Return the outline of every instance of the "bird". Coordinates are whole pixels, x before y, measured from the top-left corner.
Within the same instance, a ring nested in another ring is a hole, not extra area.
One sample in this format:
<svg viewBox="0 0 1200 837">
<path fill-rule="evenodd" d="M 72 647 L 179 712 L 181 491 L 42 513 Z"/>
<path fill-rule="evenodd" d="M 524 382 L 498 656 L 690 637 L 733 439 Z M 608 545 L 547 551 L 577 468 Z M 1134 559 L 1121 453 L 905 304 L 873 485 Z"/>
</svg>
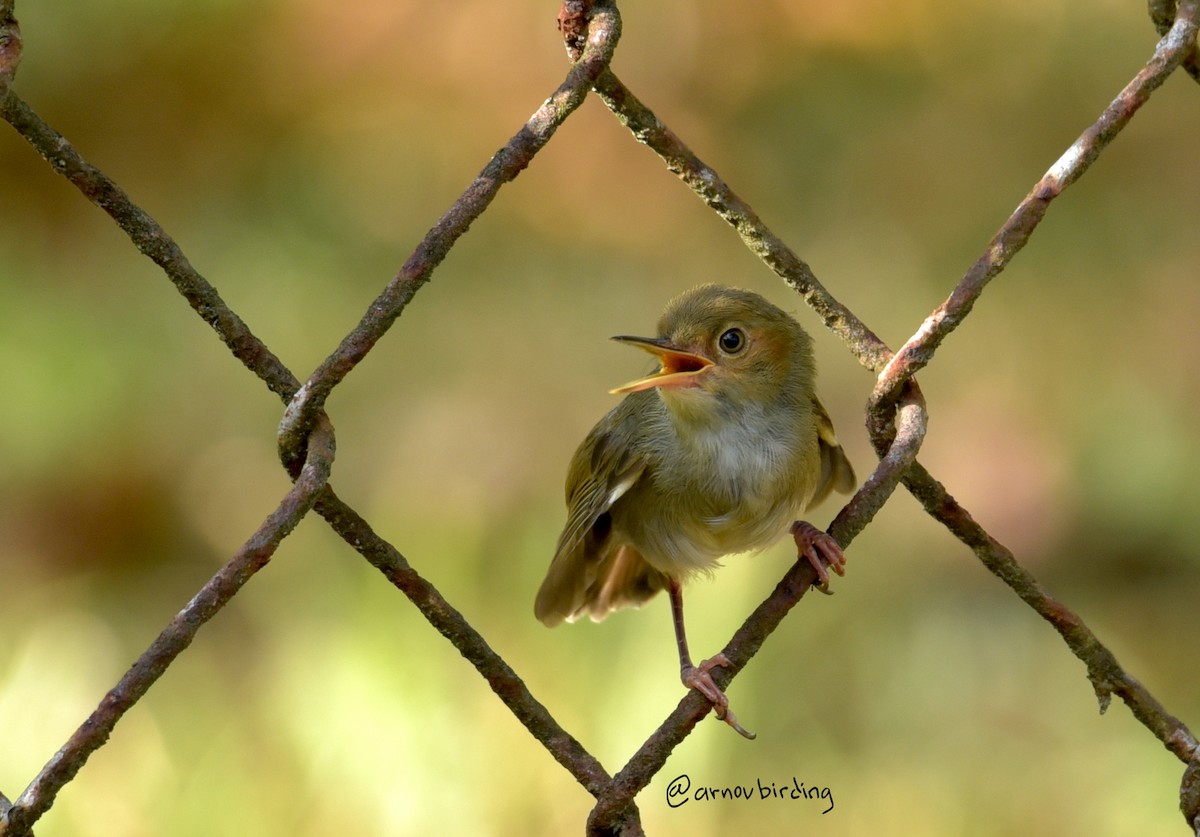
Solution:
<svg viewBox="0 0 1200 837">
<path fill-rule="evenodd" d="M 640 606 L 664 588 L 670 600 L 683 684 L 704 694 L 718 716 L 746 738 L 755 737 L 740 726 L 725 694 L 712 680 L 711 669 L 730 664 L 722 653 L 694 665 L 688 649 L 683 614 L 682 585 L 693 577 L 711 573 L 726 555 L 762 550 L 790 531 L 800 556 L 814 567 L 823 590 L 827 590 L 831 571 L 845 575 L 845 553 L 833 537 L 796 517 L 834 492 L 851 493 L 856 483 L 853 468 L 837 439 L 830 416 L 816 396 L 812 339 L 794 318 L 753 291 L 709 283 L 684 292 L 668 303 L 658 323 L 656 337 L 616 336 L 613 340 L 651 353 L 659 362 L 655 372 L 609 391 L 625 397 L 589 431 L 571 459 L 566 480 L 567 519 L 534 605 L 535 617 L 549 627 L 586 616 L 599 622 L 616 609 Z"/>
</svg>

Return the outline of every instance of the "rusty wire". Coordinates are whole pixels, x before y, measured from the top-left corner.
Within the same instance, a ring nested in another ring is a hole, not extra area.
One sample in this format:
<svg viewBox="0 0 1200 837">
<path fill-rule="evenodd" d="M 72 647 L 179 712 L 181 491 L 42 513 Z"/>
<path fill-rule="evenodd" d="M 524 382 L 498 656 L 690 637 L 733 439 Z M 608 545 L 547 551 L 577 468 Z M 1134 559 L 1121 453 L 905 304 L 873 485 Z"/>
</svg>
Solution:
<svg viewBox="0 0 1200 837">
<path fill-rule="evenodd" d="M 105 743 L 121 717 L 141 698 L 181 652 L 191 643 L 202 626 L 218 612 L 271 558 L 278 546 L 313 506 L 319 493 L 326 485 L 334 458 L 334 443 L 332 430 L 327 421 L 320 421 L 309 441 L 308 457 L 292 487 L 278 506 L 222 569 L 215 574 L 173 619 L 65 744 L 50 760 L 6 813 L 0 827 L 0 834 L 20 834 L 51 806 L 60 789 L 76 775 L 91 754 Z"/>
<path fill-rule="evenodd" d="M 974 551 L 980 561 L 1057 630 L 1086 668 L 1103 710 L 1115 693 L 1165 746 L 1187 764 L 1180 803 L 1191 827 L 1200 829 L 1200 767 L 1196 737 L 1124 669 L 1074 612 L 1053 597 L 915 460 L 926 431 L 926 406 L 913 374 L 930 362 L 942 341 L 963 322 L 986 286 L 1027 242 L 1053 200 L 1081 176 L 1154 91 L 1180 66 L 1198 80 L 1196 43 L 1200 0 L 1150 0 L 1150 15 L 1162 38 L 1149 62 L 1031 190 L 947 298 L 895 354 L 820 283 L 807 264 L 763 223 L 752 208 L 618 80 L 608 67 L 620 35 L 620 16 L 612 0 L 564 0 L 558 20 L 572 63 L 565 79 L 436 223 L 333 353 L 302 384 L 221 298 L 162 227 L 46 123 L 10 89 L 23 49 L 11 0 L 0 0 L 0 115 L 87 198 L 108 213 L 140 252 L 152 259 L 237 358 L 287 404 L 277 437 L 281 459 L 295 481 L 289 493 L 229 562 L 193 597 L 14 802 L 0 794 L 0 837 L 25 835 L 124 715 L 193 640 L 202 626 L 240 590 L 311 508 L 411 601 L 427 620 L 458 649 L 527 729 L 597 800 L 587 823 L 589 834 L 642 834 L 635 798 L 711 707 L 701 695 L 689 692 L 618 773 L 611 775 L 531 694 L 518 675 L 444 597 L 360 516 L 337 497 L 328 481 L 335 450 L 333 430 L 324 409 L 328 396 L 389 330 L 456 241 L 486 209 L 500 188 L 520 173 L 592 90 L 637 139 L 654 151 L 679 178 L 735 229 L 748 248 L 800 295 L 878 381 L 867 406 L 867 426 L 880 463 L 832 522 L 830 532 L 845 547 L 865 528 L 899 485 L 903 483 L 931 515 Z M 731 666 L 713 672 L 719 686 L 728 685 L 816 580 L 811 565 L 797 561 L 723 648 Z"/>
</svg>

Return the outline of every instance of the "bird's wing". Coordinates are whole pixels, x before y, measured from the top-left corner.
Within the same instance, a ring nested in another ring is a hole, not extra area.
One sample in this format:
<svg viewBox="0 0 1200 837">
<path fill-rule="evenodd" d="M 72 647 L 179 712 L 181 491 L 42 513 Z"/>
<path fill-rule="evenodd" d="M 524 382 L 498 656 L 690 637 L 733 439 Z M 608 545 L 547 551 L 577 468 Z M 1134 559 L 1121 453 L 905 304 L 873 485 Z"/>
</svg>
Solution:
<svg viewBox="0 0 1200 837">
<path fill-rule="evenodd" d="M 852 467 L 837 439 L 829 414 L 818 399 L 814 395 L 813 402 L 813 414 L 817 433 L 821 467 L 821 472 L 814 494 L 808 505 L 810 508 L 817 505 L 833 491 L 848 493 L 856 487 L 856 478 Z"/>
<path fill-rule="evenodd" d="M 619 604 L 639 603 L 662 587 L 653 585 L 655 573 L 631 546 L 618 544 L 611 534 L 612 520 L 608 510 L 644 475 L 646 459 L 629 444 L 637 415 L 627 407 L 628 399 L 596 426 L 576 451 L 569 468 L 566 488 L 568 517 L 548 572 L 535 600 L 535 616 L 549 626 L 587 614 L 598 620 Z M 638 599 L 636 591 L 644 588 L 647 592 Z"/>
</svg>

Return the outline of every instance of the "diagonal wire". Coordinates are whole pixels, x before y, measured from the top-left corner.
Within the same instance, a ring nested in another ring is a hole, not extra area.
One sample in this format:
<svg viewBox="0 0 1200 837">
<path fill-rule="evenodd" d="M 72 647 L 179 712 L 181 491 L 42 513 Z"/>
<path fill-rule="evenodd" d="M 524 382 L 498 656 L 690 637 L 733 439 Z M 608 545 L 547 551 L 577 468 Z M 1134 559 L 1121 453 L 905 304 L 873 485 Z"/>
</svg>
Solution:
<svg viewBox="0 0 1200 837">
<path fill-rule="evenodd" d="M 284 437 L 300 436 L 333 389 L 365 356 L 401 314 L 415 293 L 429 280 L 431 274 L 469 225 L 488 207 L 501 186 L 515 178 L 549 140 L 563 120 L 583 103 L 591 86 L 608 64 L 620 36 L 620 17 L 613 2 L 597 2 L 591 13 L 583 50 L 570 69 L 566 79 L 512 139 L 493 158 L 463 194 L 429 232 L 336 350 L 317 368 L 292 401 L 284 420 Z"/>
<path fill-rule="evenodd" d="M 989 281 L 1004 269 L 1023 247 L 1045 215 L 1051 202 L 1082 175 L 1129 122 L 1154 91 L 1195 51 L 1200 5 L 1196 0 L 1182 0 L 1177 18 L 1158 43 L 1150 60 L 1121 91 L 1100 116 L 1067 150 L 1037 183 L 991 240 L 983 253 L 967 272 L 949 297 L 924 322 L 915 334 L 893 356 L 880 376 L 872 397 L 873 404 L 886 402 L 904 381 L 929 362 L 939 345 L 965 318 Z"/>
<path fill-rule="evenodd" d="M 292 487 L 278 506 L 226 565 L 214 575 L 173 619 L 65 744 L 43 768 L 28 787 L 0 819 L 0 837 L 19 837 L 53 804 L 58 793 L 79 771 L 93 752 L 105 743 L 119 720 L 148 690 L 192 641 L 201 627 L 219 611 L 270 559 L 283 539 L 290 533 L 312 506 L 328 479 L 334 456 L 333 430 L 326 421 L 319 421 L 308 449 L 308 459 Z"/>
<path fill-rule="evenodd" d="M 964 319 L 990 279 L 1000 272 L 1024 245 L 1045 214 L 1050 202 L 1081 176 L 1149 98 L 1150 94 L 1195 51 L 1200 13 L 1200 0 L 1181 0 L 1177 19 L 1157 45 L 1152 57 L 1100 116 L 1044 175 L 1001 228 L 946 301 L 933 312 L 880 375 L 868 408 L 880 425 L 893 392 L 931 359 L 939 343 Z M 905 475 L 905 484 L 927 511 L 974 551 L 981 562 L 1058 631 L 1074 654 L 1085 663 L 1103 712 L 1114 692 L 1125 701 L 1133 713 L 1172 752 L 1186 762 L 1196 757 L 1197 741 L 1185 725 L 1167 711 L 1136 679 L 1129 675 L 1077 615 L 1055 599 L 1016 560 L 1011 551 L 990 536 L 919 463 Z"/>
<path fill-rule="evenodd" d="M 885 345 L 822 287 L 805 264 L 606 69 L 621 26 L 613 4 L 566 0 L 559 21 L 576 60 L 566 81 L 492 161 L 426 237 L 360 322 L 303 388 L 192 267 L 174 242 L 113 183 L 84 161 L 7 88 L 20 58 L 19 31 L 11 17 L 12 0 L 0 0 L 0 112 L 52 165 L 113 217 L 139 249 L 162 267 L 189 302 L 237 356 L 285 400 L 295 393 L 280 429 L 281 455 L 297 481 L 281 506 L 230 563 L 189 604 L 100 706 L 116 712 L 89 719 L 0 822 L 0 834 L 14 835 L 48 807 L 57 792 L 107 736 L 121 714 L 143 693 L 208 618 L 265 562 L 281 540 L 313 503 L 336 531 L 388 577 L 463 654 L 531 732 L 599 801 L 588 826 L 597 833 L 642 831 L 632 799 L 709 708 L 706 702 L 691 694 L 614 779 L 534 699 L 517 676 L 445 599 L 326 485 L 333 452 L 332 431 L 321 410 L 330 391 L 353 368 L 388 329 L 459 236 L 484 211 L 501 185 L 517 175 L 583 99 L 590 83 L 639 140 L 653 147 L 682 179 L 737 230 L 749 247 L 801 294 L 869 369 L 884 370 L 873 397 L 869 428 L 882 462 L 833 523 L 830 531 L 845 545 L 867 524 L 901 479 L 935 517 L 975 550 L 987 566 L 1003 578 L 1023 575 L 1036 587 L 1036 582 L 913 460 L 925 429 L 925 408 L 911 376 L 968 311 L 985 284 L 1023 244 L 1033 226 L 992 273 L 982 259 L 968 276 L 977 286 L 964 307 L 944 306 L 941 319 L 916 334 L 895 361 Z M 1026 202 L 1041 209 L 1079 175 L 1167 74 L 1182 62 L 1193 71 L 1197 0 L 1181 0 L 1177 18 L 1145 71 L 1145 84 L 1114 105 L 1050 172 L 1061 177 L 1052 194 L 1034 191 Z M 1077 644 L 1094 653 L 1086 662 L 1101 699 L 1110 691 L 1120 694 L 1138 717 L 1184 759 L 1196 750 L 1191 734 L 1126 673 L 1072 613 L 1037 589 L 1038 595 L 1022 596 L 1057 627 L 1082 660 Z M 738 631 L 725 650 L 735 665 L 718 675 L 725 686 L 813 582 L 811 568 L 798 564 Z M 1151 13 L 1160 28 L 1164 3 L 1151 0 Z"/>
<path fill-rule="evenodd" d="M 1148 12 L 1160 36 L 1166 36 L 1178 17 L 1191 13 L 1182 10 L 1177 0 L 1148 0 Z M 1195 81 L 1200 82 L 1200 47 L 1193 45 L 1191 52 L 1185 57 L 1182 65 L 1185 70 Z"/>
<path fill-rule="evenodd" d="M 218 334 L 235 356 L 287 401 L 301 384 L 223 301 L 214 287 L 194 269 L 175 241 L 115 183 L 87 161 L 8 87 L 11 72 L 0 77 L 0 116 L 10 123 L 55 169 L 113 218 L 138 249 L 161 267 L 189 303 Z M 329 469 L 325 469 L 318 509 L 340 534 L 412 599 L 428 620 L 472 662 L 510 709 L 579 781 L 598 795 L 611 779 L 595 759 L 549 715 L 510 668 L 444 598 L 324 484 Z M 582 102 L 594 78 L 611 55 L 620 27 L 614 8 L 589 25 L 591 52 L 571 69 L 565 82 L 512 138 L 429 233 L 388 289 L 398 288 L 408 269 L 421 274 L 380 328 L 378 316 L 385 302 L 397 299 L 386 290 L 351 336 L 358 359 L 374 344 L 455 241 L 490 202 L 498 188 L 525 168 L 562 121 Z M 179 614 L 184 626 L 172 623 L 29 788 L 0 818 L 0 837 L 16 837 L 51 805 L 55 795 L 104 741 L 124 711 L 146 691 L 202 625 L 233 593 L 224 594 L 232 578 L 239 588 L 248 578 L 246 562 L 262 558 L 258 549 L 239 555 Z M 286 413 L 280 433 L 281 456 L 294 474 L 316 430 L 329 429 L 329 465 L 332 461 L 332 431 L 317 402 L 300 399 L 293 403 L 306 404 L 304 437 L 298 432 L 296 411 Z M 276 524 L 279 541 L 295 524 L 284 526 L 276 513 L 250 543 Z M 306 492 L 302 508 L 287 498 L 282 506 L 302 516 L 316 500 Z M 309 484 L 297 482 L 288 498 Z M 208 593 L 211 586 L 220 594 L 215 600 Z M 353 366 L 338 368 L 341 377 Z"/>
<path fill-rule="evenodd" d="M 662 158 L 668 168 L 721 217 L 734 228 L 748 248 L 799 293 L 821 318 L 827 327 L 841 338 L 864 366 L 877 372 L 892 356 L 885 344 L 851 311 L 832 296 L 818 280 L 807 263 L 765 225 L 750 206 L 739 196 L 609 70 L 598 78 L 595 90 L 604 103 L 639 142 L 647 146 Z"/>
<path fill-rule="evenodd" d="M 138 250 L 160 266 L 197 314 L 212 327 L 234 355 L 285 401 L 300 386 L 299 381 L 226 304 L 217 291 L 191 264 L 173 238 L 147 213 L 135 204 L 123 190 L 100 170 L 86 161 L 70 143 L 35 113 L 13 90 L 8 89 L 0 101 L 0 115 L 60 174 L 79 190 L 86 198 L 106 212 L 126 234 Z"/>
<path fill-rule="evenodd" d="M 905 376 L 886 346 L 851 312 L 830 295 L 805 262 L 772 233 L 745 202 L 616 78 L 609 70 L 597 81 L 596 92 L 637 140 L 654 150 L 675 174 L 736 230 L 748 247 L 803 297 L 832 331 L 840 336 L 863 365 L 881 373 L 867 423 L 879 454 L 888 453 L 896 433 L 895 392 L 911 379 L 912 367 Z M 1136 717 L 1185 762 L 1195 756 L 1196 744 L 1192 734 L 1127 673 L 1074 613 L 1048 596 L 1007 550 L 972 519 L 918 463 L 913 463 L 902 479 L 931 515 L 978 553 L 985 566 L 1007 581 L 1027 580 L 1028 585 L 1013 588 L 1061 633 L 1072 651 L 1088 665 L 1089 675 L 1101 696 L 1113 690 L 1125 699 Z M 950 299 L 956 303 L 929 333 L 943 339 L 965 316 L 985 285 L 1025 243 L 1052 198 L 1076 180 L 1147 99 L 1150 93 L 1195 50 L 1197 0 L 1182 0 L 1177 21 L 1157 47 L 1149 63 L 1042 180 L 1002 230 Z M 618 817 L 622 798 L 632 798 L 627 789 L 645 783 L 666 757 L 649 759 L 645 746 L 615 779 L 617 797 L 602 801 L 593 814 L 594 833 L 603 833 Z M 679 726 L 688 716 L 677 710 L 654 735 Z M 737 664 L 719 673 L 722 688 L 738 671 Z M 701 718 L 706 709 L 698 700 L 694 708 Z M 922 346 L 922 331 L 908 345 Z"/>
<path fill-rule="evenodd" d="M 465 659 L 474 665 L 492 689 L 536 739 L 592 794 L 598 796 L 608 791 L 611 778 L 600 763 L 572 736 L 562 728 L 541 703 L 537 701 L 505 660 L 498 655 L 460 613 L 449 604 L 432 583 L 420 576 L 395 547 L 378 536 L 356 512 L 340 501 L 328 487 L 317 502 L 316 510 L 342 538 L 374 566 L 411 601 L 437 630 L 453 643 Z"/>
<path fill-rule="evenodd" d="M 672 751 L 712 709 L 710 702 L 696 691 L 689 691 L 675 709 L 628 761 L 613 779 L 611 790 L 600 799 L 589 818 L 588 833 L 595 835 L 618 833 L 634 797 L 663 766 Z M 844 548 L 866 526 L 891 495 L 914 460 L 926 432 L 926 413 L 924 401 L 914 381 L 909 383 L 897 412 L 897 436 L 875 470 L 832 522 L 829 531 Z M 724 689 L 757 652 L 791 609 L 817 580 L 815 569 L 806 560 L 797 560 L 766 599 L 750 614 L 721 652 L 730 664 L 713 670 L 712 675 L 719 688 Z"/>
<path fill-rule="evenodd" d="M 614 4 L 597 2 L 582 38 L 586 45 L 561 86 L 495 157 L 428 234 L 337 350 L 318 368 L 290 403 L 280 430 L 282 440 L 300 433 L 312 411 L 320 407 L 331 389 L 350 372 L 401 314 L 404 308 L 468 225 L 486 209 L 499 187 L 518 175 L 550 138 L 558 126 L 583 102 L 589 89 L 610 60 L 620 31 L 620 19 Z M 330 488 L 315 508 L 338 534 L 395 585 L 486 679 L 489 685 L 531 733 L 595 797 L 607 793 L 612 780 L 601 764 L 572 736 L 559 725 L 503 659 L 493 651 L 482 636 L 407 561 L 396 548 L 375 534 L 367 522 L 335 496 Z"/>
<path fill-rule="evenodd" d="M 1198 757 L 1198 741 L 1185 724 L 1166 710 L 1143 685 L 1124 670 L 1112 653 L 1074 612 L 1048 594 L 1032 575 L 1019 564 L 1011 552 L 994 538 L 963 509 L 937 480 L 917 463 L 904 476 L 905 485 L 927 511 L 974 551 L 986 568 L 1013 589 L 1015 593 L 1058 631 L 1070 649 L 1087 667 L 1087 675 L 1097 694 L 1102 712 L 1107 708 L 1112 694 L 1117 694 L 1129 707 L 1134 716 L 1173 753 L 1185 763 Z"/>
</svg>

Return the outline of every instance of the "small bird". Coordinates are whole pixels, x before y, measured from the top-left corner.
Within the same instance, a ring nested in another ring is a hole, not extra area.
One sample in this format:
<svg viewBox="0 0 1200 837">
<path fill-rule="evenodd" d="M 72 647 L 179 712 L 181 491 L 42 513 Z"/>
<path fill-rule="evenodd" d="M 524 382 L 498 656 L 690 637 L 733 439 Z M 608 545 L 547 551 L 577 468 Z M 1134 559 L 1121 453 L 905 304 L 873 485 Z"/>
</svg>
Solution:
<svg viewBox="0 0 1200 837">
<path fill-rule="evenodd" d="M 832 537 L 795 517 L 835 490 L 846 494 L 855 487 L 854 471 L 837 440 L 828 413 L 816 397 L 811 338 L 793 318 L 754 292 L 710 284 L 687 291 L 669 303 L 658 324 L 657 338 L 618 336 L 611 339 L 648 351 L 659 359 L 658 371 L 610 391 L 627 396 L 592 429 L 573 456 L 565 483 L 568 517 L 535 603 L 535 616 L 549 627 L 587 615 L 598 622 L 620 607 L 639 606 L 664 588 L 670 599 L 684 685 L 704 693 L 720 718 L 749 739 L 709 672 L 730 662 L 721 653 L 694 666 L 688 650 L 682 608 L 682 583 L 698 573 L 710 573 L 727 554 L 762 550 L 790 530 L 801 555 L 813 565 L 824 590 L 831 570 L 844 576 L 845 555 Z"/>
</svg>

